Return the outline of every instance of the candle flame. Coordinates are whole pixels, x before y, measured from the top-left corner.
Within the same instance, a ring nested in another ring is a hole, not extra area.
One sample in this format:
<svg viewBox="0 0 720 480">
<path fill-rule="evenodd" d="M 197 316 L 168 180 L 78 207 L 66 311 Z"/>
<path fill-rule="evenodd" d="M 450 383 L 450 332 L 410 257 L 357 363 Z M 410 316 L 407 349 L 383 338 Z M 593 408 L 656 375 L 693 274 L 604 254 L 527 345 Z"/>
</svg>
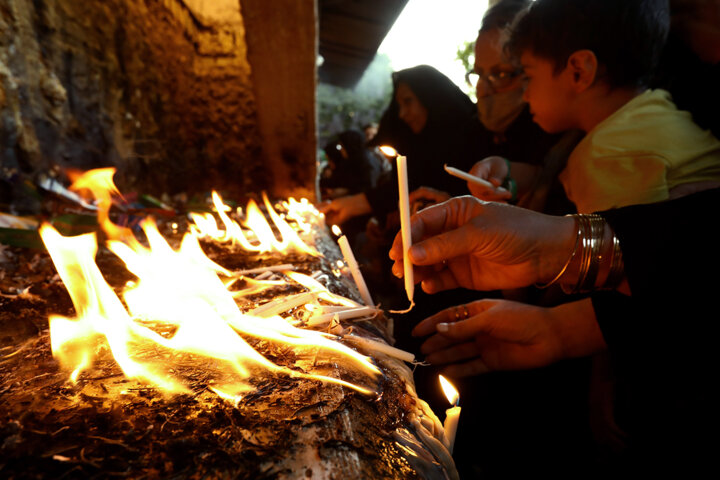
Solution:
<svg viewBox="0 0 720 480">
<path fill-rule="evenodd" d="M 393 157 L 397 156 L 397 151 L 392 147 L 388 145 L 384 145 L 379 147 L 379 148 L 384 154 L 388 156 Z"/>
<path fill-rule="evenodd" d="M 136 278 L 127 282 L 121 292 L 117 292 L 105 279 L 96 261 L 98 239 L 95 233 L 65 238 L 49 224 L 42 224 L 39 233 L 75 307 L 76 317 L 50 316 L 50 341 L 53 354 L 75 382 L 98 361 L 112 357 L 126 376 L 173 393 L 192 393 L 193 371 L 203 369 L 217 394 L 233 404 L 254 388 L 253 381 L 260 375 L 282 375 L 342 385 L 367 395 L 375 393 L 373 389 L 349 381 L 304 370 L 308 358 L 325 357 L 352 367 L 364 376 L 370 385 L 381 373 L 370 358 L 339 342 L 340 338 L 330 333 L 297 328 L 293 317 L 284 318 L 279 315 L 306 302 L 321 299 L 334 305 L 356 306 L 355 302 L 331 293 L 319 282 L 305 275 L 287 272 L 287 277 L 310 291 L 275 299 L 250 311 L 243 311 L 235 298 L 277 282 L 244 278 L 239 291 L 228 290 L 239 278 L 206 256 L 196 237 L 187 233 L 178 248 L 171 247 L 150 217 L 141 222 L 145 240 L 142 244 L 130 230 L 112 223 L 108 214 L 117 189 L 112 182 L 112 170 L 89 171 L 76 182 L 75 188 L 90 190 L 97 197 L 99 222 L 106 234 L 106 246 Z M 276 363 L 253 348 L 257 341 L 292 348 L 298 359 L 293 367 Z M 283 224 L 267 198 L 262 196 L 268 213 L 282 240 L 277 239 L 269 224 L 254 231 L 269 230 L 270 243 L 284 245 L 292 237 L 289 224 Z M 218 194 L 218 214 L 224 214 L 225 208 Z M 240 225 L 225 217 L 226 226 Z M 253 237 L 253 247 L 262 241 Z"/>
<path fill-rule="evenodd" d="M 459 402 L 459 394 L 457 390 L 443 375 L 439 375 L 439 380 L 441 384 L 442 389 L 448 400 L 452 405 L 457 405 Z"/>
<path fill-rule="evenodd" d="M 331 229 L 333 233 L 337 236 L 343 235 L 342 234 L 342 232 L 340 228 L 336 225 L 332 225 Z"/>
</svg>

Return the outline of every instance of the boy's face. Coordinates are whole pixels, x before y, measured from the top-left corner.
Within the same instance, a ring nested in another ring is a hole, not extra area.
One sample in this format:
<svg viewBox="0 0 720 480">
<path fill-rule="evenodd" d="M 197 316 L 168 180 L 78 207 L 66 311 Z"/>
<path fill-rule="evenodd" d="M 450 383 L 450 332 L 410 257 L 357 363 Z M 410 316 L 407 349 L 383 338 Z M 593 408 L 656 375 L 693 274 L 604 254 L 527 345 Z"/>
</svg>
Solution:
<svg viewBox="0 0 720 480">
<path fill-rule="evenodd" d="M 550 61 L 534 55 L 528 51 L 521 54 L 520 60 L 526 79 L 526 86 L 523 99 L 529 104 L 533 119 L 544 131 L 551 133 L 561 132 L 578 127 L 573 112 L 574 98 L 574 91 L 571 87 L 571 73 L 567 67 L 557 74 L 554 71 L 554 64 Z"/>
</svg>

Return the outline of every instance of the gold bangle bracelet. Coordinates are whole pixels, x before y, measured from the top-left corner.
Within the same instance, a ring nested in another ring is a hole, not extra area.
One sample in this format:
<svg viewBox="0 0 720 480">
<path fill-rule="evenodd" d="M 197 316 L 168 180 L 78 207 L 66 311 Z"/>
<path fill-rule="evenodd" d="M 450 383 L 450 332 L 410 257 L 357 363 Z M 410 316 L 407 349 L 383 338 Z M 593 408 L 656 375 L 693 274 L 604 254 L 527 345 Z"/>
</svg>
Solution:
<svg viewBox="0 0 720 480">
<path fill-rule="evenodd" d="M 575 243 L 571 254 L 558 274 L 550 281 L 544 284 L 535 283 L 536 288 L 544 289 L 549 287 L 559 281 L 559 280 L 563 275 L 572 261 L 576 254 L 581 237 L 581 233 L 579 225 L 579 220 L 576 216 L 572 215 L 568 215 L 574 218 L 576 234 Z"/>
</svg>

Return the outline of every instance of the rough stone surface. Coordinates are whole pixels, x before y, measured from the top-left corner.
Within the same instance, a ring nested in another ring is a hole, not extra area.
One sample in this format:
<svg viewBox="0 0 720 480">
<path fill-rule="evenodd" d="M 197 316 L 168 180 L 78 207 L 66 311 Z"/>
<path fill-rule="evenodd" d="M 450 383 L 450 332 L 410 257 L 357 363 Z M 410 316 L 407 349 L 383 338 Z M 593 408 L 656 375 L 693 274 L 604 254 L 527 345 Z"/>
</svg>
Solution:
<svg viewBox="0 0 720 480">
<path fill-rule="evenodd" d="M 69 168 L 84 169 L 112 165 L 119 167 L 118 183 L 125 192 L 131 189 L 154 194 L 207 191 L 216 187 L 239 198 L 249 191 L 267 190 L 272 193 L 298 191 L 313 193 L 315 161 L 314 120 L 314 69 L 295 71 L 276 80 L 264 63 L 284 63 L 278 55 L 292 56 L 294 62 L 314 65 L 315 49 L 314 21 L 307 25 L 272 25 L 283 16 L 254 16 L 252 21 L 262 23 L 247 29 L 239 0 L 105 0 L 101 2 L 80 2 L 72 0 L 0 0 L 0 158 L 5 179 L 17 175 L 34 180 L 40 172 Z M 289 99 L 283 97 L 284 116 L 269 115 L 275 127 L 261 126 L 258 96 L 263 104 L 271 104 L 268 92 L 289 90 L 288 77 L 301 84 Z M 282 31 L 283 38 L 299 47 L 292 51 L 275 52 L 279 45 L 246 38 L 246 32 Z M 314 18 L 314 2 L 284 1 L 309 18 Z M 272 162 L 274 147 L 290 153 L 282 165 Z M 257 68 L 248 61 L 248 44 L 253 45 Z"/>
</svg>

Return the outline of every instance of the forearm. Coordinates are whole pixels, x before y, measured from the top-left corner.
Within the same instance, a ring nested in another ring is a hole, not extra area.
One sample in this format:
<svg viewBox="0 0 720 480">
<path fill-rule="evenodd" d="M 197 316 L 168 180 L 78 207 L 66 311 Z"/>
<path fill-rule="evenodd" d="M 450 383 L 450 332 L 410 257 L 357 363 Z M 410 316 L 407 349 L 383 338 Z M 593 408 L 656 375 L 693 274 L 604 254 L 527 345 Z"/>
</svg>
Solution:
<svg viewBox="0 0 720 480">
<path fill-rule="evenodd" d="M 598 324 L 591 300 L 588 298 L 577 301 L 560 305 L 551 309 L 552 326 L 559 340 L 562 358 L 573 358 L 592 355 L 608 348 Z"/>
</svg>

